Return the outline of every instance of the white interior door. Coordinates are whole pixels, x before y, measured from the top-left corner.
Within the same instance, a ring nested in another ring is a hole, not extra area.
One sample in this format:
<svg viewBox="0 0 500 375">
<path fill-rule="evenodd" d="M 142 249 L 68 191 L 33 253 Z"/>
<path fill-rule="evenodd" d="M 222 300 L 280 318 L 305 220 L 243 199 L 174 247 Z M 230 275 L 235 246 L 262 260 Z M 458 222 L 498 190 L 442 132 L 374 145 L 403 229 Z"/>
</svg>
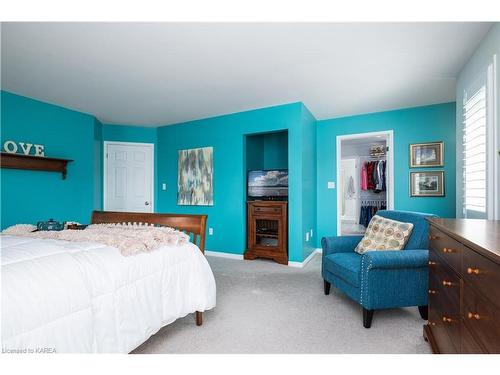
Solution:
<svg viewBox="0 0 500 375">
<path fill-rule="evenodd" d="M 104 171 L 104 209 L 111 211 L 146 212 L 154 212 L 153 191 L 153 165 L 154 145 L 143 143 L 111 142 L 105 142 L 104 147 L 105 160 Z"/>
</svg>

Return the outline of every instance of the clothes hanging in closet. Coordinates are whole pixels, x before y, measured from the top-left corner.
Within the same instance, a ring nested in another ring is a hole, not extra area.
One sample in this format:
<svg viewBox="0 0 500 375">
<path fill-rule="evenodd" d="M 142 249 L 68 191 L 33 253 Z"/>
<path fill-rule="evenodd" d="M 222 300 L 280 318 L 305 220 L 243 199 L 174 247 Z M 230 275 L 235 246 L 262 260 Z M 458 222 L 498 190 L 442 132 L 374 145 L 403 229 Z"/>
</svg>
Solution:
<svg viewBox="0 0 500 375">
<path fill-rule="evenodd" d="M 361 170 L 361 177 L 360 175 L 361 187 L 360 185 L 361 190 L 371 190 L 377 193 L 381 192 L 386 190 L 386 161 L 371 161 L 363 163 Z"/>
<path fill-rule="evenodd" d="M 361 169 L 361 174 L 360 178 L 361 186 L 361 190 L 366 190 L 368 189 L 368 185 L 367 168 L 366 163 L 363 163 Z"/>
<path fill-rule="evenodd" d="M 384 210 L 386 209 L 386 203 L 384 202 L 377 202 L 377 204 L 373 205 L 374 204 L 368 205 L 362 205 L 361 207 L 359 223 L 360 224 L 365 227 L 368 227 L 368 225 L 372 218 L 377 212 L 377 211 L 381 209 Z"/>
</svg>

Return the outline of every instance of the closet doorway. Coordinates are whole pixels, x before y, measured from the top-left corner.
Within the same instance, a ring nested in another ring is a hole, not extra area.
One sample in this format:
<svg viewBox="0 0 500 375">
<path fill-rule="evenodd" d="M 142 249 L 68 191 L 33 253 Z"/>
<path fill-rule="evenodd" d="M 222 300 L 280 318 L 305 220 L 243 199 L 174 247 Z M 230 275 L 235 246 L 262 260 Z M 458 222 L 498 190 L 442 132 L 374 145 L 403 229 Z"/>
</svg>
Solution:
<svg viewBox="0 0 500 375">
<path fill-rule="evenodd" d="M 337 235 L 359 235 L 364 234 L 367 225 L 373 215 L 380 209 L 394 209 L 394 184 L 393 145 L 393 130 L 337 136 L 336 143 L 337 177 Z"/>
</svg>

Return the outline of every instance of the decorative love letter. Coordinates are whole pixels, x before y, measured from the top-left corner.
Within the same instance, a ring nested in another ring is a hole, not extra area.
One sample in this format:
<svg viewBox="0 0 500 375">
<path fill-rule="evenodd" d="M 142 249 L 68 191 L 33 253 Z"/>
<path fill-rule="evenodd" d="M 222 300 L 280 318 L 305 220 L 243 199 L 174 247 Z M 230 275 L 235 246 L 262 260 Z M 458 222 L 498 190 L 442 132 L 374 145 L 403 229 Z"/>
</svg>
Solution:
<svg viewBox="0 0 500 375">
<path fill-rule="evenodd" d="M 4 150 L 9 153 L 17 153 L 18 147 L 16 143 L 12 141 L 9 140 L 4 143 Z"/>
<path fill-rule="evenodd" d="M 33 145 L 34 144 L 28 143 L 19 142 L 19 146 L 20 145 L 22 150 L 24 154 L 25 155 L 29 155 L 31 149 Z"/>
<path fill-rule="evenodd" d="M 44 155 L 44 147 L 45 146 L 36 144 L 34 145 L 35 147 L 35 156 L 39 156 L 43 157 Z"/>
</svg>

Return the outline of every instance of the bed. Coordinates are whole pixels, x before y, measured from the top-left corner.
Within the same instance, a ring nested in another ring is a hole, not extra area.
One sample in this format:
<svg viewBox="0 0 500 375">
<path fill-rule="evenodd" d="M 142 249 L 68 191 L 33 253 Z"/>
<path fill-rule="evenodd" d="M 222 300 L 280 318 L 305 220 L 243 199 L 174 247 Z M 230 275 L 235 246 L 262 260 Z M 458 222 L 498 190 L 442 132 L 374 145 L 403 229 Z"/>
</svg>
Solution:
<svg viewBox="0 0 500 375">
<path fill-rule="evenodd" d="M 128 353 L 140 345 L 161 328 L 184 316 L 194 313 L 197 326 L 202 324 L 202 312 L 215 307 L 216 297 L 215 279 L 204 255 L 206 215 L 188 215 L 111 212 L 93 211 L 91 223 L 114 223 L 131 222 L 155 224 L 176 228 L 190 235 L 191 241 L 175 246 L 166 246 L 153 251 L 132 256 L 123 256 L 116 248 L 95 242 L 71 242 L 60 240 L 28 238 L 17 236 L 1 235 L 2 260 L 2 348 L 4 352 L 25 352 L 29 353 L 46 352 L 115 352 Z"/>
</svg>

